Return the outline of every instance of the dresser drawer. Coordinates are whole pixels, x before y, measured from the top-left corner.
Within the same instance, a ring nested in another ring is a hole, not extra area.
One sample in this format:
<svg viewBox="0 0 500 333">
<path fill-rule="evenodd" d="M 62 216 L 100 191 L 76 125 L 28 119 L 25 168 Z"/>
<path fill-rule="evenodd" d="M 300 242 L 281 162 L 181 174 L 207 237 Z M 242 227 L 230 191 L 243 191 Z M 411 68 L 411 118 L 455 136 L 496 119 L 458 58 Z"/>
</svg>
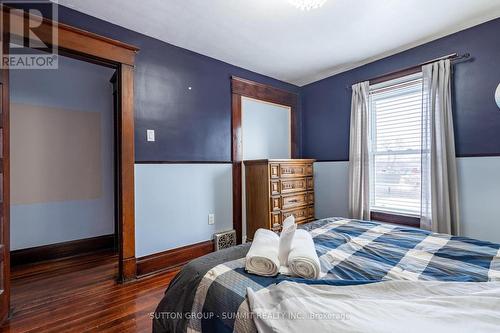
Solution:
<svg viewBox="0 0 500 333">
<path fill-rule="evenodd" d="M 281 185 L 279 180 L 274 180 L 270 182 L 270 195 L 279 195 L 281 192 Z"/>
<path fill-rule="evenodd" d="M 280 196 L 276 196 L 278 197 L 271 197 L 270 200 L 270 210 L 273 211 L 278 211 L 282 209 L 282 201 Z"/>
<path fill-rule="evenodd" d="M 280 165 L 278 164 L 270 164 L 269 166 L 269 170 L 270 178 L 279 178 L 280 176 Z"/>
<path fill-rule="evenodd" d="M 297 223 L 304 222 L 309 219 L 311 218 L 311 213 L 314 214 L 314 210 L 311 211 L 311 207 L 300 207 L 302 208 L 298 208 L 284 211 L 281 212 L 281 221 L 283 221 L 288 217 L 292 215 L 294 216 Z"/>
<path fill-rule="evenodd" d="M 313 190 L 314 188 L 314 181 L 313 177 L 308 177 L 307 180 L 307 190 Z"/>
<path fill-rule="evenodd" d="M 279 167 L 279 174 L 281 178 L 292 178 L 301 177 L 312 176 L 313 172 L 312 164 L 285 164 L 281 163 Z"/>
<path fill-rule="evenodd" d="M 281 212 L 271 212 L 270 215 L 270 229 L 273 231 L 280 231 L 282 226 L 282 221 Z"/>
<path fill-rule="evenodd" d="M 315 200 L 314 202 L 314 192 L 307 192 L 307 204 L 314 204 Z"/>
<path fill-rule="evenodd" d="M 285 194 L 290 193 L 305 191 L 307 190 L 307 183 L 306 178 L 300 178 L 298 179 L 283 179 L 280 181 L 281 187 L 280 185 L 281 193 L 281 194 Z"/>
<path fill-rule="evenodd" d="M 309 206 L 308 209 L 308 219 L 310 220 L 314 220 L 315 216 L 315 211 L 314 206 Z"/>
<path fill-rule="evenodd" d="M 302 193 L 298 194 L 295 194 L 283 196 L 281 198 L 281 208 L 285 210 L 288 209 L 307 205 L 308 203 L 308 193 Z"/>
</svg>

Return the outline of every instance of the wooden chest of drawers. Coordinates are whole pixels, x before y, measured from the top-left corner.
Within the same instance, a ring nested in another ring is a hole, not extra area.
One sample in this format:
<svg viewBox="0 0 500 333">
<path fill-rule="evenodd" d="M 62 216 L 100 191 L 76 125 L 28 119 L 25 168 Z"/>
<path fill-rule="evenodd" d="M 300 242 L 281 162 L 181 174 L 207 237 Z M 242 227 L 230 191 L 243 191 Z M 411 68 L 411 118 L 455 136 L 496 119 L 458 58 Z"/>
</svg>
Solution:
<svg viewBox="0 0 500 333">
<path fill-rule="evenodd" d="M 252 160 L 244 161 L 245 169 L 245 186 L 246 206 L 247 238 L 252 239 L 256 229 L 264 228 L 280 232 L 283 220 L 293 214 L 297 223 L 304 223 L 314 220 L 314 190 L 313 165 L 314 159 L 284 159 L 282 160 Z"/>
</svg>

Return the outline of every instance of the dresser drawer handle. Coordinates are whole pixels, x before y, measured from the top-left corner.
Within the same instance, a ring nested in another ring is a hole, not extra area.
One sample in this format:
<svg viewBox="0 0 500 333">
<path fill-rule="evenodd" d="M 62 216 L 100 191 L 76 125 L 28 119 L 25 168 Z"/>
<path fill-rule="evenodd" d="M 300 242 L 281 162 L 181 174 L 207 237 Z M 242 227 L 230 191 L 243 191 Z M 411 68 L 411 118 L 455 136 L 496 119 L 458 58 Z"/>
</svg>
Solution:
<svg viewBox="0 0 500 333">
<path fill-rule="evenodd" d="M 305 171 L 303 167 L 297 167 L 295 168 L 282 168 L 282 172 L 286 174 L 296 174 L 294 173 L 300 174 L 304 174 L 304 170 Z"/>
</svg>

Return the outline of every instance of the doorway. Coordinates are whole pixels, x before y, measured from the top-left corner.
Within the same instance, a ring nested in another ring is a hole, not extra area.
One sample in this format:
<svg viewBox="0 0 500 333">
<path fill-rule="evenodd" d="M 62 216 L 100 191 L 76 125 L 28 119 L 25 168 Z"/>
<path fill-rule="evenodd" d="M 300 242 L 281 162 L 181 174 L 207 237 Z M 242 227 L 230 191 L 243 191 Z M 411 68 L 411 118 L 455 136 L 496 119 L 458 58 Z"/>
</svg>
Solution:
<svg viewBox="0 0 500 333">
<path fill-rule="evenodd" d="M 133 89 L 135 56 L 138 51 L 136 47 L 53 21 L 10 9 L 4 6 L 0 9 L 3 21 L 10 23 L 3 26 L 3 33 L 2 46 L 4 55 L 8 55 L 10 40 L 26 40 L 24 28 L 36 26 L 36 37 L 46 45 L 57 46 L 60 52 L 73 58 L 103 65 L 116 69 L 119 100 L 119 111 L 116 118 L 118 132 L 116 148 L 117 153 L 116 176 L 118 180 L 117 203 L 119 259 L 118 280 L 125 281 L 136 278 L 134 203 L 134 96 Z M 2 206 L 0 213 L 0 285 L 0 321 L 4 321 L 8 314 L 10 303 L 10 169 L 10 111 L 9 68 L 4 67 L 0 70 L 1 110 L 0 132 L 1 138 L 1 171 L 0 195 Z M 57 40 L 52 39 L 54 29 L 57 30 Z"/>
<path fill-rule="evenodd" d="M 290 92 L 286 91 L 267 85 L 236 77 L 231 77 L 232 105 L 232 153 L 233 197 L 233 228 L 235 229 L 238 243 L 242 243 L 244 234 L 243 225 L 243 205 L 242 201 L 243 193 L 243 188 L 242 179 L 243 169 L 242 162 L 244 158 L 242 116 L 243 98 L 249 98 L 257 102 L 259 106 L 261 102 L 271 103 L 273 107 L 277 107 L 281 110 L 286 109 L 289 114 L 289 127 L 280 127 L 290 130 L 289 141 L 289 152 L 291 158 L 298 158 L 299 154 L 298 149 L 298 126 L 299 122 L 298 107 L 298 95 Z M 259 110 L 265 108 L 258 107 Z"/>
<path fill-rule="evenodd" d="M 114 76 L 115 69 L 60 55 L 58 55 L 58 69 L 42 70 L 10 69 L 10 141 L 11 177 L 10 236 L 11 266 L 30 264 L 42 261 L 80 255 L 85 253 L 117 249 L 117 231 L 115 227 L 115 140 L 116 116 L 113 111 L 113 86 L 109 79 Z M 37 52 L 31 49 L 26 51 L 32 53 Z"/>
<path fill-rule="evenodd" d="M 290 107 L 246 97 L 242 97 L 241 115 L 242 149 L 242 160 L 275 159 L 291 159 L 291 109 Z M 246 195 L 245 168 L 243 165 L 242 170 L 242 242 L 246 242 Z"/>
</svg>

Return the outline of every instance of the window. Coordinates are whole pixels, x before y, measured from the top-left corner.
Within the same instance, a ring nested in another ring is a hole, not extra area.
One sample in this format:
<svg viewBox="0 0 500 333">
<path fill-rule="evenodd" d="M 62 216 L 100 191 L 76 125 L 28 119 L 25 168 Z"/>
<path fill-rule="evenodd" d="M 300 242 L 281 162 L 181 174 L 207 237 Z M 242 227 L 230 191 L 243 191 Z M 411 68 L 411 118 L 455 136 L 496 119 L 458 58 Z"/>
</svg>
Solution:
<svg viewBox="0 0 500 333">
<path fill-rule="evenodd" d="M 420 73 L 398 79 L 370 86 L 370 135 L 371 139 L 370 160 L 370 211 L 383 212 L 394 214 L 420 216 L 421 212 L 421 162 L 422 146 L 421 142 L 422 134 L 422 77 Z"/>
</svg>

